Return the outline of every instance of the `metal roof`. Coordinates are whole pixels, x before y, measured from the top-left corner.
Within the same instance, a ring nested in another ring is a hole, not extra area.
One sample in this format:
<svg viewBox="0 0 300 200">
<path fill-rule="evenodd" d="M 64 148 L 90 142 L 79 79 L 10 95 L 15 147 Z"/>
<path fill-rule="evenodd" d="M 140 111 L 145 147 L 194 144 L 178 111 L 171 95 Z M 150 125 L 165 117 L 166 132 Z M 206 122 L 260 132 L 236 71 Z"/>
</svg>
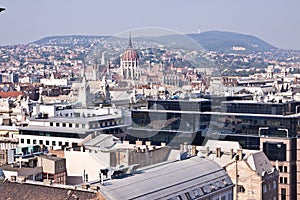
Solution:
<svg viewBox="0 0 300 200">
<path fill-rule="evenodd" d="M 158 199 L 162 198 L 166 199 L 180 195 L 184 196 L 187 191 L 190 195 L 190 196 L 195 198 L 195 194 L 194 190 L 197 190 L 200 196 L 206 196 L 224 190 L 231 189 L 233 185 L 229 177 L 221 167 L 213 161 L 204 158 L 196 157 L 179 161 L 171 162 L 142 170 L 142 171 L 131 176 L 119 179 L 115 179 L 104 182 L 106 186 L 101 186 L 101 192 L 109 199 Z"/>
</svg>

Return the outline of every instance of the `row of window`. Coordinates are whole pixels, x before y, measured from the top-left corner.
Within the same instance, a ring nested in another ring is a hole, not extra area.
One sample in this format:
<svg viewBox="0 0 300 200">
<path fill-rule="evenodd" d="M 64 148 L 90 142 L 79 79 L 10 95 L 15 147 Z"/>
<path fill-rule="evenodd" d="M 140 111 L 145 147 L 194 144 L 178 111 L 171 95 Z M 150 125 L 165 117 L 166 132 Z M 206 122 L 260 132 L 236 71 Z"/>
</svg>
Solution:
<svg viewBox="0 0 300 200">
<path fill-rule="evenodd" d="M 279 183 L 284 184 L 288 184 L 288 178 L 286 177 L 280 177 L 279 179 Z"/>
<path fill-rule="evenodd" d="M 62 141 L 52 141 L 50 142 L 49 140 L 43 141 L 45 140 L 41 140 L 37 141 L 36 139 L 32 139 L 32 141 L 31 143 L 31 139 L 26 139 L 26 144 L 33 145 L 37 145 L 37 144 L 41 145 L 45 145 L 49 146 L 51 142 L 51 146 L 63 146 L 63 145 L 68 147 L 69 146 L 69 142 L 64 142 L 64 145 Z M 20 141 L 21 144 L 25 144 L 25 139 L 23 138 L 21 138 Z"/>
<path fill-rule="evenodd" d="M 183 197 L 180 195 L 178 195 L 173 198 L 169 198 L 168 200 L 181 200 L 185 199 L 190 200 L 196 199 L 200 196 L 198 194 L 198 197 L 195 193 L 195 198 L 192 198 L 190 194 L 187 192 L 184 194 L 185 198 L 181 198 Z M 220 199 L 219 197 L 215 198 L 210 197 L 207 199 L 212 200 L 232 200 L 233 198 L 233 197 L 231 193 L 227 195 L 223 195 Z"/>
<path fill-rule="evenodd" d="M 73 124 L 74 123 L 63 123 L 55 122 L 57 123 L 51 122 L 50 121 L 50 126 L 53 127 L 61 127 L 78 128 L 85 128 L 86 126 L 85 124 L 81 124 L 77 123 Z M 118 124 L 117 121 L 113 120 L 114 121 L 98 122 L 90 123 L 90 128 L 99 128 L 111 126 L 116 125 Z M 124 122 L 121 120 L 119 120 L 119 124 L 123 124 L 122 123 Z"/>
<path fill-rule="evenodd" d="M 61 123 L 55 122 L 57 123 L 51 122 L 50 121 L 50 126 L 61 127 L 77 128 L 85 128 L 85 124 L 81 124 L 75 123 L 77 124 L 67 123 Z"/>
<path fill-rule="evenodd" d="M 281 172 L 287 173 L 288 171 L 288 167 L 286 166 L 279 166 L 278 168 L 280 173 Z"/>
</svg>

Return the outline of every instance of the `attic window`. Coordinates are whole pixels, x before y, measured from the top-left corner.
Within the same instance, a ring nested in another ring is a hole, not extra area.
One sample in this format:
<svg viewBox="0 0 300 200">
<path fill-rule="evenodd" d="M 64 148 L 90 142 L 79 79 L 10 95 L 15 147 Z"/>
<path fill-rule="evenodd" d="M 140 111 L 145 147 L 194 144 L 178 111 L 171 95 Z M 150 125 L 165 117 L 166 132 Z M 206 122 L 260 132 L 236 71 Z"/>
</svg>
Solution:
<svg viewBox="0 0 300 200">
<path fill-rule="evenodd" d="M 199 191 L 196 189 L 194 189 L 193 192 L 194 193 L 195 197 L 199 197 L 200 195 Z"/>
<path fill-rule="evenodd" d="M 240 193 L 245 193 L 245 189 L 243 185 L 238 185 L 237 187 L 237 191 Z"/>
</svg>

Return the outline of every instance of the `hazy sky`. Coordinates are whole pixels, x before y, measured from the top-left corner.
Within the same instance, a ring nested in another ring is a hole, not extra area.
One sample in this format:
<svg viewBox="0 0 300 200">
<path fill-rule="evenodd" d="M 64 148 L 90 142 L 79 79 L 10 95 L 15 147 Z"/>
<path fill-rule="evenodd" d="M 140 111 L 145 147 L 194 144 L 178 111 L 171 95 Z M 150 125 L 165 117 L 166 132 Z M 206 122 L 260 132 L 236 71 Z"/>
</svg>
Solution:
<svg viewBox="0 0 300 200">
<path fill-rule="evenodd" d="M 130 29 L 149 27 L 159 27 L 171 29 L 177 32 L 190 33 L 196 33 L 198 28 L 202 31 L 215 30 L 230 31 L 242 33 L 256 36 L 280 48 L 287 48 L 300 49 L 300 0 L 188 0 L 109 0 L 105 1 L 97 0 L 28 0 L 24 1 L 0 0 L 0 6 L 4 7 L 8 9 L 0 14 L 0 45 L 27 43 L 41 38 L 46 36 L 57 35 L 75 34 L 96 35 L 115 35 L 121 32 Z"/>
</svg>

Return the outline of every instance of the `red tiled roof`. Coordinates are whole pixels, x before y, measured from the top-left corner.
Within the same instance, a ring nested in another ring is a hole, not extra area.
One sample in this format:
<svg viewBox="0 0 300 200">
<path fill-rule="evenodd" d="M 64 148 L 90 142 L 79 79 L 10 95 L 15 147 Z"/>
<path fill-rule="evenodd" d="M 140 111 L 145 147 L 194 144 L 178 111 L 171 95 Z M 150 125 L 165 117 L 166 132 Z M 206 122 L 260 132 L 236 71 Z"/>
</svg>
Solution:
<svg viewBox="0 0 300 200">
<path fill-rule="evenodd" d="M 8 92 L 0 92 L 0 98 L 5 98 L 14 97 L 18 97 L 19 95 L 23 96 L 24 94 L 24 92 L 20 91 L 10 91 Z"/>
<path fill-rule="evenodd" d="M 59 188 L 50 186 L 42 185 L 35 185 L 26 183 L 22 183 L 12 182 L 7 181 L 2 184 L 0 184 L 0 198 L 1 200 L 8 199 L 14 200 L 27 199 L 50 200 L 63 199 L 76 200 L 74 199 L 83 200 L 100 200 L 104 199 L 102 195 L 98 193 L 96 193 L 89 191 L 83 191 L 64 188 Z"/>
</svg>

